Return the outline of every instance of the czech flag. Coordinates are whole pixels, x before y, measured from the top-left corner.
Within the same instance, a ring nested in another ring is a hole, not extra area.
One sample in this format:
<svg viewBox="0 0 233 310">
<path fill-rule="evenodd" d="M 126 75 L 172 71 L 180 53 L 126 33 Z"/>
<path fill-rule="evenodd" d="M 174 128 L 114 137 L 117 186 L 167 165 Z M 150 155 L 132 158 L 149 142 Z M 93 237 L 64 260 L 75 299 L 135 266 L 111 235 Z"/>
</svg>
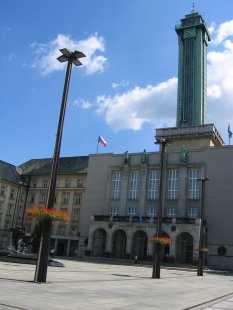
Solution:
<svg viewBox="0 0 233 310">
<path fill-rule="evenodd" d="M 100 144 L 104 145 L 105 148 L 107 146 L 107 142 L 105 140 L 102 136 L 99 136 L 98 139 L 98 143 L 102 143 Z"/>
</svg>

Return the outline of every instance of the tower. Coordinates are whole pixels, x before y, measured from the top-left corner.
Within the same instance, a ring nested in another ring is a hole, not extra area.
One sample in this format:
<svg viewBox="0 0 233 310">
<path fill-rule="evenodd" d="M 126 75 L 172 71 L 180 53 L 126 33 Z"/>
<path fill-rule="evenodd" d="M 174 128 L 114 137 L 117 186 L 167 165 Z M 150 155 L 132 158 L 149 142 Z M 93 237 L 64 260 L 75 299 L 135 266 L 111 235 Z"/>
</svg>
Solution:
<svg viewBox="0 0 233 310">
<path fill-rule="evenodd" d="M 181 19 L 181 24 L 175 28 L 178 38 L 179 48 L 178 71 L 178 83 L 177 104 L 176 127 L 170 128 L 162 128 L 156 129 L 156 138 L 162 138 L 172 141 L 166 150 L 198 149 L 199 148 L 225 145 L 223 139 L 213 124 L 206 124 L 206 111 L 207 89 L 207 48 L 210 37 L 207 27 L 202 16 L 193 9 L 190 14 L 185 15 L 185 18 Z"/>
<path fill-rule="evenodd" d="M 207 55 L 207 49 L 208 41 L 210 41 L 210 35 L 203 19 L 201 15 L 193 10 L 191 14 L 185 15 L 185 18 L 181 19 L 181 25 L 175 27 L 178 36 L 179 48 L 178 73 L 178 84 L 177 107 L 177 127 L 197 125 L 203 125 L 206 121 L 207 73 L 207 65 L 206 61 Z"/>
</svg>

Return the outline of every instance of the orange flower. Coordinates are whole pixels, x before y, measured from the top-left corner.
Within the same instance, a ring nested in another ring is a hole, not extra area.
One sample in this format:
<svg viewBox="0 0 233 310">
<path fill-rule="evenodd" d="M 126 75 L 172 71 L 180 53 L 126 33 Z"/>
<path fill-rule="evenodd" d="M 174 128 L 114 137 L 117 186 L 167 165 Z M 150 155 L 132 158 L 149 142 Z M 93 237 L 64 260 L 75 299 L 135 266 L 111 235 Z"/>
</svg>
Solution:
<svg viewBox="0 0 233 310">
<path fill-rule="evenodd" d="M 151 240 L 152 242 L 164 244 L 170 244 L 172 239 L 169 237 L 153 237 Z"/>
<path fill-rule="evenodd" d="M 39 207 L 34 206 L 34 207 L 27 208 L 26 211 L 27 215 L 30 216 L 34 217 L 40 220 L 47 217 L 50 218 L 55 221 L 62 221 L 67 222 L 70 218 L 69 214 L 66 212 L 62 211 L 58 211 L 56 208 L 48 209 L 44 207 L 41 208 Z"/>
</svg>

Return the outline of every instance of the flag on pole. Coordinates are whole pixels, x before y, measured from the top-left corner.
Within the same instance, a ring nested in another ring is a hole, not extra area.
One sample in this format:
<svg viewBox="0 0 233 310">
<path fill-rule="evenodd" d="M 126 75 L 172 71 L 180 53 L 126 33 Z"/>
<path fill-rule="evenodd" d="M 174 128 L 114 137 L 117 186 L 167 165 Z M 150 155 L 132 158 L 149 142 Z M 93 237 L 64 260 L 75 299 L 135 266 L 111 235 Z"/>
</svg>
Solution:
<svg viewBox="0 0 233 310">
<path fill-rule="evenodd" d="M 231 130 L 230 129 L 230 123 L 228 126 L 228 134 L 229 138 L 232 138 L 232 134 L 233 134 Z"/>
<path fill-rule="evenodd" d="M 98 139 L 98 145 L 100 142 L 103 146 L 104 145 L 105 148 L 107 145 L 107 143 L 105 139 L 101 136 L 99 136 Z"/>
</svg>

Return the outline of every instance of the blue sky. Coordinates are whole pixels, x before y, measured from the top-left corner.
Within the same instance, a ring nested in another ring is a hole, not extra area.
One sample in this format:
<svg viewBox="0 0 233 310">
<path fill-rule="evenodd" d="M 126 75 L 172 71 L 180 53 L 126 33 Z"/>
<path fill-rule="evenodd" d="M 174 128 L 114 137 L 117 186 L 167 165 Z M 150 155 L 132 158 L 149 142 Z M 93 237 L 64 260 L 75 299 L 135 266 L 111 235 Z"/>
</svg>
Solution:
<svg viewBox="0 0 233 310">
<path fill-rule="evenodd" d="M 108 144 L 107 148 L 99 145 L 99 152 L 129 153 L 158 150 L 154 144 L 155 127 L 175 126 L 178 59 L 178 45 L 175 27 L 185 15 L 191 12 L 193 1 L 185 0 L 87 0 L 51 1 L 2 0 L 0 4 L 0 38 L 1 42 L 0 59 L 0 96 L 1 112 L 0 116 L 1 144 L 0 159 L 18 165 L 33 158 L 53 157 L 53 153 L 66 68 L 55 59 L 60 55 L 59 49 L 65 47 L 75 50 L 80 50 L 87 55 L 82 67 L 73 66 L 63 133 L 61 152 L 61 156 L 81 156 L 96 153 L 98 135 L 102 135 Z M 229 122 L 233 126 L 233 0 L 196 0 L 195 5 L 196 11 L 202 14 L 211 33 L 212 40 L 208 50 L 208 123 L 214 123 L 227 144 L 227 127 Z"/>
</svg>

